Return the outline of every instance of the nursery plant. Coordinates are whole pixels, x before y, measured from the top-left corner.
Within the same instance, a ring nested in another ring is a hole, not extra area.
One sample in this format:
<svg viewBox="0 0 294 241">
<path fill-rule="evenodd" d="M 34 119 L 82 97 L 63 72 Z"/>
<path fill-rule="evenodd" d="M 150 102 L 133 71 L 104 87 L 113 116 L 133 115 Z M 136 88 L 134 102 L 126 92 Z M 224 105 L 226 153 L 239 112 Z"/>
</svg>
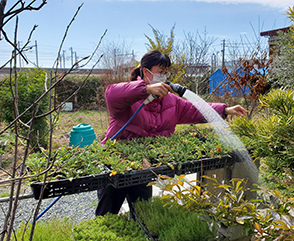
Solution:
<svg viewBox="0 0 294 241">
<path fill-rule="evenodd" d="M 246 187 L 246 180 L 236 178 L 231 180 L 231 184 L 219 183 L 216 177 L 202 176 L 211 181 L 204 184 L 198 180 L 185 181 L 185 175 L 180 176 L 172 178 L 164 176 L 158 176 L 157 180 L 149 185 L 157 185 L 163 192 L 161 199 L 166 200 L 166 206 L 173 206 L 178 205 L 184 207 L 191 212 L 202 213 L 198 216 L 207 223 L 214 238 L 211 240 L 236 240 L 242 237 L 248 240 L 252 237 L 259 241 L 282 240 L 293 240 L 294 236 L 294 199 L 281 194 L 278 190 L 270 191 L 266 188 L 257 187 L 249 191 L 258 191 L 260 198 L 253 200 L 245 200 L 245 192 L 249 190 Z M 217 194 L 212 190 L 218 189 Z M 213 189 L 209 188 L 210 185 Z"/>
<path fill-rule="evenodd" d="M 146 241 L 147 237 L 134 220 L 128 220 L 128 215 L 119 215 L 107 213 L 106 215 L 102 216 L 97 216 L 95 219 L 82 221 L 74 227 L 73 235 L 74 233 L 74 240 L 78 241 L 97 240 L 120 241 L 134 241 L 132 240 L 141 241 Z"/>
<path fill-rule="evenodd" d="M 223 145 L 211 129 L 197 129 L 195 126 L 176 133 L 168 137 L 161 136 L 153 137 L 148 137 L 121 141 L 113 140 L 108 140 L 104 146 L 96 142 L 83 148 L 75 147 L 68 147 L 64 146 L 53 152 L 52 157 L 50 161 L 51 165 L 47 175 L 52 180 L 68 178 L 74 178 L 83 176 L 108 172 L 112 175 L 119 173 L 125 173 L 125 171 L 143 169 L 152 166 L 154 167 L 163 165 L 167 165 L 174 169 L 175 167 L 179 168 L 181 163 L 208 157 L 219 157 L 230 154 L 231 149 Z M 43 176 L 38 174 L 45 172 L 48 155 L 45 149 L 43 152 L 30 154 L 26 163 L 28 169 L 31 176 L 30 181 L 42 181 Z"/>
<path fill-rule="evenodd" d="M 229 125 L 235 134 L 241 137 L 244 143 L 248 146 L 254 146 L 252 153 L 254 158 L 261 160 L 262 165 L 261 166 L 262 173 L 264 172 L 263 178 L 267 183 L 284 188 L 284 185 L 280 185 L 281 181 L 285 181 L 285 174 L 286 170 L 290 169 L 289 175 L 291 175 L 294 165 L 294 137 L 294 90 L 273 89 L 266 95 L 261 96 L 260 101 L 261 109 L 260 113 L 266 113 L 257 120 L 250 120 L 247 118 L 237 118 Z"/>
<path fill-rule="evenodd" d="M 46 221 L 39 221 L 35 228 L 33 240 L 52 241 L 76 241 L 97 240 L 120 241 L 146 241 L 147 237 L 134 220 L 128 221 L 128 215 L 116 215 L 107 213 L 105 216 L 101 216 L 94 219 L 81 221 L 80 223 L 75 223 L 69 218 L 62 218 L 55 217 Z M 26 223 L 22 223 L 20 227 L 16 231 L 12 240 L 21 240 L 26 241 L 30 240 L 31 224 Z"/>
<path fill-rule="evenodd" d="M 182 206 L 174 206 L 170 208 L 164 206 L 166 202 L 162 200 L 158 196 L 153 198 L 146 201 L 138 201 L 135 205 L 136 220 L 140 223 L 152 239 L 156 240 L 165 241 L 171 241 L 169 240 L 178 241 L 203 241 L 208 240 L 208 237 L 212 235 L 209 229 L 207 224 L 200 219 L 197 212 L 191 212 Z"/>
<path fill-rule="evenodd" d="M 63 219 L 56 217 L 53 218 L 47 221 L 40 221 L 38 222 L 34 231 L 34 239 L 32 240 L 53 241 L 51 240 L 58 241 L 72 241 L 73 239 L 73 234 L 72 230 L 74 225 L 72 220 L 68 218 L 63 218 Z M 17 229 L 14 234 L 12 238 L 13 241 L 21 240 L 26 241 L 30 240 L 31 228 L 31 224 L 29 223 L 25 223 L 23 222 Z"/>
</svg>

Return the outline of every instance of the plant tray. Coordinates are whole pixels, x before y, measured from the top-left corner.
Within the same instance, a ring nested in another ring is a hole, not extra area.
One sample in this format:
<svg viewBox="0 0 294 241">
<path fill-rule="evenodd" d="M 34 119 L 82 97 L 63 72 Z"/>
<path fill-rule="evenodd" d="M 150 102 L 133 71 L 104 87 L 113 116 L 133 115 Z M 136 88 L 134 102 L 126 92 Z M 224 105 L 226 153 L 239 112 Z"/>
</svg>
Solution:
<svg viewBox="0 0 294 241">
<path fill-rule="evenodd" d="M 94 175 L 76 178 L 71 180 L 70 179 L 58 180 L 45 183 L 45 188 L 43 196 L 43 199 L 74 194 L 84 192 L 92 191 L 104 188 L 109 184 L 110 184 L 109 179 L 109 172 L 104 174 Z M 35 199 L 39 199 L 41 191 L 41 189 L 44 185 L 44 183 L 32 183 L 31 186 L 33 193 Z"/>
<path fill-rule="evenodd" d="M 176 169 L 176 175 L 186 174 L 195 173 L 200 173 L 201 171 L 205 171 L 219 169 L 226 167 L 228 163 L 228 159 L 231 157 L 224 156 L 226 157 L 216 158 L 207 158 L 195 160 L 187 162 L 182 162 L 180 168 L 179 168 Z"/>
<path fill-rule="evenodd" d="M 175 168 L 174 170 L 169 167 L 165 165 L 157 167 L 152 167 L 147 169 L 135 170 L 125 172 L 125 174 L 117 174 L 111 177 L 110 180 L 112 185 L 116 188 L 120 188 L 138 185 L 142 184 L 146 184 L 153 181 L 157 178 L 157 175 L 165 175 L 170 177 L 174 177 L 175 173 Z"/>
</svg>

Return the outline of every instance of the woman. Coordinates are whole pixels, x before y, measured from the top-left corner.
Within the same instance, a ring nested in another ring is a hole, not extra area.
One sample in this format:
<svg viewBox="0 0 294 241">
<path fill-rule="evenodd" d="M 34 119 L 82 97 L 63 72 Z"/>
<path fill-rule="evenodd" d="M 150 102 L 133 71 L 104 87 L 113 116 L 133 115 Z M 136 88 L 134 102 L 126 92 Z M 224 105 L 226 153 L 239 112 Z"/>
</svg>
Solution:
<svg viewBox="0 0 294 241">
<path fill-rule="evenodd" d="M 142 57 L 140 67 L 134 69 L 131 73 L 130 82 L 124 82 L 108 86 L 105 93 L 106 102 L 110 114 L 111 120 L 106 135 L 100 144 L 103 144 L 118 132 L 123 125 L 132 117 L 134 113 L 150 94 L 159 97 L 144 106 L 126 127 L 126 128 L 117 135 L 115 139 L 128 139 L 159 135 L 164 136 L 168 136 L 174 133 L 177 124 L 194 124 L 206 122 L 200 112 L 193 106 L 191 102 L 185 100 L 172 93 L 172 89 L 168 84 L 164 83 L 171 64 L 170 58 L 157 50 L 149 52 Z M 152 196 L 152 187 L 146 187 L 147 184 L 144 184 L 125 188 L 117 189 L 111 186 L 104 189 L 98 190 L 98 197 L 99 201 L 96 211 L 96 215 L 103 215 L 109 212 L 114 214 L 118 213 L 126 197 L 130 208 L 130 218 L 134 218 L 133 214 L 134 210 L 132 205 L 138 198 L 146 200 Z M 224 119 L 228 115 L 236 115 L 245 116 L 247 111 L 239 105 L 228 107 L 223 103 L 209 103 Z"/>
</svg>

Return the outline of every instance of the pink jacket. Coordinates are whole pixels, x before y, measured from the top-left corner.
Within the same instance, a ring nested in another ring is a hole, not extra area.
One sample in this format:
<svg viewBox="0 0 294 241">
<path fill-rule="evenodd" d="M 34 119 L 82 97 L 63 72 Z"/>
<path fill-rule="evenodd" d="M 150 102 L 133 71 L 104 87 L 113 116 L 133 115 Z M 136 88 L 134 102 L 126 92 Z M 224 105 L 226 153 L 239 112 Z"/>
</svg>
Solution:
<svg viewBox="0 0 294 241">
<path fill-rule="evenodd" d="M 168 95 L 159 99 L 155 99 L 151 102 L 143 107 L 123 131 L 116 136 L 116 139 L 127 139 L 159 135 L 168 136 L 174 133 L 177 124 L 190 124 L 205 123 L 206 121 L 198 110 L 194 107 L 192 103 L 181 98 L 174 94 L 170 93 Z M 105 93 L 106 102 L 110 114 L 111 120 L 104 139 L 102 140 L 101 144 L 103 144 L 120 130 L 121 127 L 131 118 L 134 113 L 149 95 L 146 90 L 146 82 L 138 77 L 138 81 L 124 82 L 108 86 Z M 225 119 L 224 110 L 227 106 L 226 104 L 218 103 L 211 103 L 210 105 Z"/>
</svg>

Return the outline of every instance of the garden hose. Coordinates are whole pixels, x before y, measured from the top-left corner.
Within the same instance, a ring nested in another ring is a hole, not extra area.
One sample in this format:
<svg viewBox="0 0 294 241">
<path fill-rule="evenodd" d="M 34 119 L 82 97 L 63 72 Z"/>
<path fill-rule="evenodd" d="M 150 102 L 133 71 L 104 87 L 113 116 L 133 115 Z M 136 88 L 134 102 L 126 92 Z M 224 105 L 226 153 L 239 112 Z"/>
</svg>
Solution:
<svg viewBox="0 0 294 241">
<path fill-rule="evenodd" d="M 42 216 L 43 216 L 43 214 L 47 212 L 61 197 L 62 196 L 58 196 L 44 211 L 37 216 L 36 221 Z"/>
<path fill-rule="evenodd" d="M 149 103 L 155 99 L 157 97 L 153 95 L 149 95 L 145 100 L 139 107 L 132 116 L 120 130 L 110 138 L 110 140 L 114 140 L 114 139 L 121 131 L 125 129 L 125 128 L 130 122 L 137 114 L 143 107 L 145 105 Z"/>
</svg>

